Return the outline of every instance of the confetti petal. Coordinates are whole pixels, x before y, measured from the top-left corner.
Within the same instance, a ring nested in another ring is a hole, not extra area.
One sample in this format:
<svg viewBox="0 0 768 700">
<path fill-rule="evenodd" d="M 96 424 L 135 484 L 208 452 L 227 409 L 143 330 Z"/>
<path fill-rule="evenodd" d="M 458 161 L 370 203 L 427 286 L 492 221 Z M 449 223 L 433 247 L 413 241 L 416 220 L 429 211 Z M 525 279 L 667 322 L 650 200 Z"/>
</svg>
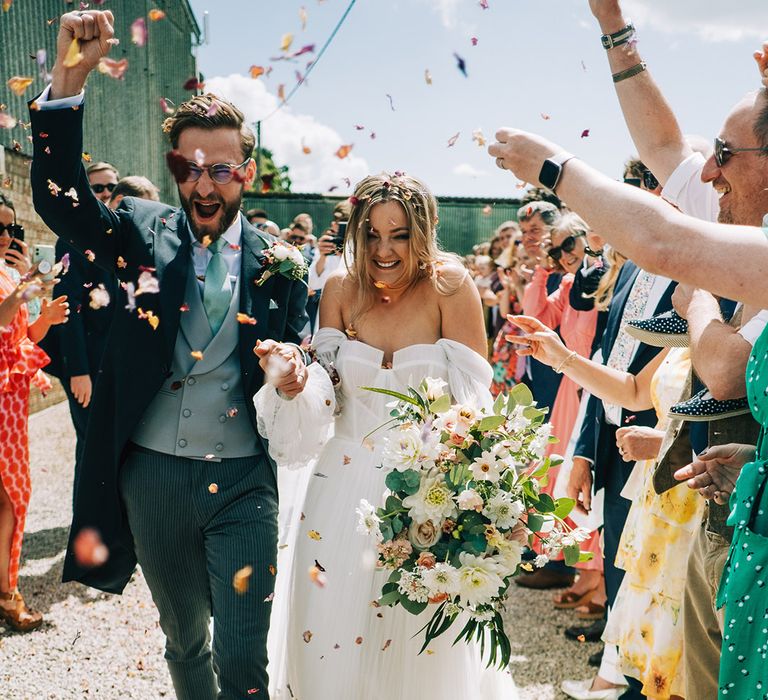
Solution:
<svg viewBox="0 0 768 700">
<path fill-rule="evenodd" d="M 471 37 L 471 42 L 472 46 L 477 46 L 478 42 L 478 38 L 476 37 Z"/>
<path fill-rule="evenodd" d="M 281 83 L 278 87 L 277 93 L 278 99 L 282 102 L 286 101 L 285 100 L 285 85 Z"/>
<path fill-rule="evenodd" d="M 463 77 L 468 77 L 466 63 L 465 59 L 464 59 L 456 53 L 453 53 L 458 70 L 465 76 Z"/>
<path fill-rule="evenodd" d="M 339 159 L 343 159 L 347 157 L 353 148 L 353 144 L 346 144 L 348 145 L 343 145 L 339 147 L 335 154 Z"/>
<path fill-rule="evenodd" d="M 320 588 L 324 588 L 327 582 L 327 578 L 318 566 L 311 566 L 309 569 L 309 575 L 310 581 Z"/>
<path fill-rule="evenodd" d="M 299 9 L 299 17 L 301 26 L 303 32 L 306 28 L 307 20 L 308 18 L 306 9 L 303 5 Z"/>
<path fill-rule="evenodd" d="M 250 579 L 253 573 L 253 566 L 247 565 L 237 571 L 236 571 L 233 577 L 233 587 L 238 594 L 242 595 L 246 593 L 249 587 Z"/>
<path fill-rule="evenodd" d="M 584 129 L 581 134 L 581 138 L 584 138 L 589 137 L 590 133 L 590 130 L 588 129 Z"/>
<path fill-rule="evenodd" d="M 4 112 L 0 112 L 0 128 L 13 129 L 18 123 L 17 119 L 8 114 Z"/>
<path fill-rule="evenodd" d="M 83 59 L 83 55 L 80 51 L 78 39 L 73 39 L 67 52 L 63 60 L 63 65 L 68 68 L 76 67 Z"/>
<path fill-rule="evenodd" d="M 361 645 L 363 642 L 363 638 L 362 636 L 358 636 L 355 640 L 355 644 L 357 645 Z"/>
<path fill-rule="evenodd" d="M 431 72 L 427 69 L 425 69 L 424 74 L 424 78 L 427 85 L 432 85 L 432 77 Z"/>
<path fill-rule="evenodd" d="M 448 139 L 447 146 L 449 148 L 454 146 L 460 136 L 460 132 L 457 132 L 457 133 Z"/>
<path fill-rule="evenodd" d="M 151 22 L 156 22 L 161 20 L 166 17 L 166 13 L 159 9 L 153 8 L 148 12 L 148 16 Z"/>
<path fill-rule="evenodd" d="M 190 356 L 197 361 L 202 361 L 204 357 L 204 355 L 202 351 L 190 351 Z"/>
<path fill-rule="evenodd" d="M 321 541 L 322 537 L 318 531 L 314 530 L 309 530 L 307 534 L 310 538 L 316 541 Z"/>
<path fill-rule="evenodd" d="M 97 67 L 100 72 L 109 76 L 115 79 L 123 79 L 128 67 L 128 60 L 124 58 L 120 60 L 114 60 L 107 57 L 102 57 L 99 62 Z"/>
<path fill-rule="evenodd" d="M 186 159 L 176 150 L 171 150 L 166 155 L 166 161 L 170 170 L 177 182 L 181 183 L 186 181 L 190 172 L 190 166 Z"/>
<path fill-rule="evenodd" d="M 133 44 L 139 47 L 145 46 L 148 36 L 148 31 L 146 21 L 143 17 L 139 17 L 130 25 L 131 36 L 131 40 Z"/>
<path fill-rule="evenodd" d="M 30 77 L 14 76 L 7 81 L 7 85 L 16 96 L 22 96 L 26 90 L 33 82 L 34 78 Z"/>
<path fill-rule="evenodd" d="M 305 643 L 309 643 L 311 640 L 313 635 L 311 631 L 307 630 L 303 632 L 302 637 Z"/>
<path fill-rule="evenodd" d="M 472 132 L 472 140 L 476 143 L 478 147 L 482 147 L 486 145 L 486 139 L 481 129 L 479 128 Z"/>
<path fill-rule="evenodd" d="M 91 568 L 103 565 L 109 559 L 109 550 L 103 542 L 98 531 L 92 528 L 84 528 L 78 532 L 73 542 L 73 551 L 75 558 L 79 565 L 87 568 Z"/>
<path fill-rule="evenodd" d="M 282 36 L 280 46 L 281 51 L 288 52 L 293 41 L 293 34 L 287 33 Z"/>
<path fill-rule="evenodd" d="M 205 83 L 199 81 L 197 77 L 190 77 L 183 85 L 183 90 L 195 91 L 204 89 Z"/>
<path fill-rule="evenodd" d="M 265 74 L 266 70 L 263 66 L 252 65 L 249 70 L 251 78 L 256 79 Z"/>
<path fill-rule="evenodd" d="M 253 325 L 257 325 L 257 320 L 254 318 L 244 313 L 237 313 L 236 318 L 237 322 L 241 324 Z"/>
<path fill-rule="evenodd" d="M 543 120 L 549 120 L 551 119 L 550 115 L 542 112 L 540 115 Z"/>
</svg>

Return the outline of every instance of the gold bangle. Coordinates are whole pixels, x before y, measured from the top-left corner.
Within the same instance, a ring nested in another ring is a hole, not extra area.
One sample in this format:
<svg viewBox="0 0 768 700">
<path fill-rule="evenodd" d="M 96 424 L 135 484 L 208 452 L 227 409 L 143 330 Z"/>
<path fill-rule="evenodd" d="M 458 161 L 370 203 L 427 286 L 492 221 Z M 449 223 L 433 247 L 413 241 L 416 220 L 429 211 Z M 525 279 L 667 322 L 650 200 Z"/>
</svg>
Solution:
<svg viewBox="0 0 768 700">
<path fill-rule="evenodd" d="M 568 366 L 577 355 L 578 353 L 572 350 L 569 354 L 560 364 L 554 371 L 560 375 L 564 369 Z"/>
<path fill-rule="evenodd" d="M 641 62 L 625 70 L 612 75 L 613 82 L 616 83 L 635 76 L 647 69 L 646 63 L 641 61 Z"/>
</svg>

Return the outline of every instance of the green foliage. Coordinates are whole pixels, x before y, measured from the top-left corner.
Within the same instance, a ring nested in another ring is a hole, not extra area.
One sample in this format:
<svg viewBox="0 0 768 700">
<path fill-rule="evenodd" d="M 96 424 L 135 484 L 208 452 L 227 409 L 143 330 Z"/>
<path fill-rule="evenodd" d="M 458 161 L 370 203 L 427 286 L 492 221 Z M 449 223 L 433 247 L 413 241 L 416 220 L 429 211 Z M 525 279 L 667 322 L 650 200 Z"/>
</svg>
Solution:
<svg viewBox="0 0 768 700">
<path fill-rule="evenodd" d="M 282 193 L 287 193 L 291 191 L 292 183 L 287 165 L 279 166 L 275 163 L 273 154 L 271 150 L 264 148 L 259 149 L 255 149 L 252 156 L 257 162 L 259 166 L 259 178 L 254 183 L 249 193 L 261 193 L 265 192 Z"/>
</svg>

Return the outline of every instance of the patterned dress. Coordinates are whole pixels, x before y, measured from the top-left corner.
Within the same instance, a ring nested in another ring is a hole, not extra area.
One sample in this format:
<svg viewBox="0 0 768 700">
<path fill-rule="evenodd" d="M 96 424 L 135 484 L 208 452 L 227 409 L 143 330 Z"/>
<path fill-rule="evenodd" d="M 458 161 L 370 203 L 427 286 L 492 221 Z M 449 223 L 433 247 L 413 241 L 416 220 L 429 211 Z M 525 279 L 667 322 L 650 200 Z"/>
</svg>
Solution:
<svg viewBox="0 0 768 700">
<path fill-rule="evenodd" d="M 768 696 L 768 555 L 768 445 L 766 430 L 768 426 L 768 329 L 765 329 L 755 345 L 747 366 L 747 394 L 754 418 L 762 427 L 758 441 L 755 461 L 747 464 L 742 469 L 730 500 L 731 512 L 727 523 L 735 528 L 718 595 L 718 607 L 725 605 L 724 629 L 719 681 L 719 700 L 762 700 Z"/>
<path fill-rule="evenodd" d="M 22 305 L 10 325 L 0 329 L 0 481 L 13 506 L 15 523 L 11 544 L 9 575 L 10 591 L 16 588 L 25 520 L 31 493 L 28 440 L 28 415 L 30 383 L 34 382 L 44 392 L 51 387 L 50 380 L 39 370 L 50 362 L 47 355 L 28 338 L 29 314 L 26 305 Z M 0 303 L 17 288 L 14 280 L 0 268 Z"/>
<path fill-rule="evenodd" d="M 637 463 L 621 495 L 632 502 L 619 545 L 615 565 L 626 572 L 603 637 L 605 641 L 618 646 L 620 667 L 623 673 L 643 682 L 643 696 L 657 700 L 665 700 L 672 695 L 685 696 L 685 686 L 682 660 L 683 638 L 681 609 L 685 585 L 686 563 L 703 515 L 704 501 L 697 492 L 681 485 L 657 495 L 653 487 L 654 459 Z M 659 421 L 657 428 L 664 429 L 669 408 L 678 400 L 691 368 L 689 349 L 672 349 L 653 377 L 651 393 Z"/>
</svg>

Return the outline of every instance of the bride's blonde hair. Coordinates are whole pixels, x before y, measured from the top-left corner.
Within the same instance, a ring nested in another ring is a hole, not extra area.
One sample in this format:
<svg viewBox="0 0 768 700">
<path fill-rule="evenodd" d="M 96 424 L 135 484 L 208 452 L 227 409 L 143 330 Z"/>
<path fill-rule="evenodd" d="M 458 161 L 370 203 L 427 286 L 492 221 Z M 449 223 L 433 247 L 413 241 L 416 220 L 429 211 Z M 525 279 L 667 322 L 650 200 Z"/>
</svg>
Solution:
<svg viewBox="0 0 768 700">
<path fill-rule="evenodd" d="M 403 173 L 382 173 L 366 177 L 358 183 L 350 200 L 352 209 L 347 228 L 346 241 L 349 247 L 349 254 L 345 260 L 350 279 L 356 283 L 359 293 L 356 307 L 352 317 L 353 321 L 367 311 L 375 304 L 377 297 L 376 280 L 369 274 L 367 247 L 371 209 L 380 203 L 397 202 L 402 206 L 408 222 L 409 236 L 409 257 L 398 286 L 412 289 L 421 279 L 430 279 L 438 293 L 448 295 L 457 292 L 467 273 L 458 256 L 441 250 L 437 240 L 438 206 L 435 197 L 423 182 Z"/>
</svg>

